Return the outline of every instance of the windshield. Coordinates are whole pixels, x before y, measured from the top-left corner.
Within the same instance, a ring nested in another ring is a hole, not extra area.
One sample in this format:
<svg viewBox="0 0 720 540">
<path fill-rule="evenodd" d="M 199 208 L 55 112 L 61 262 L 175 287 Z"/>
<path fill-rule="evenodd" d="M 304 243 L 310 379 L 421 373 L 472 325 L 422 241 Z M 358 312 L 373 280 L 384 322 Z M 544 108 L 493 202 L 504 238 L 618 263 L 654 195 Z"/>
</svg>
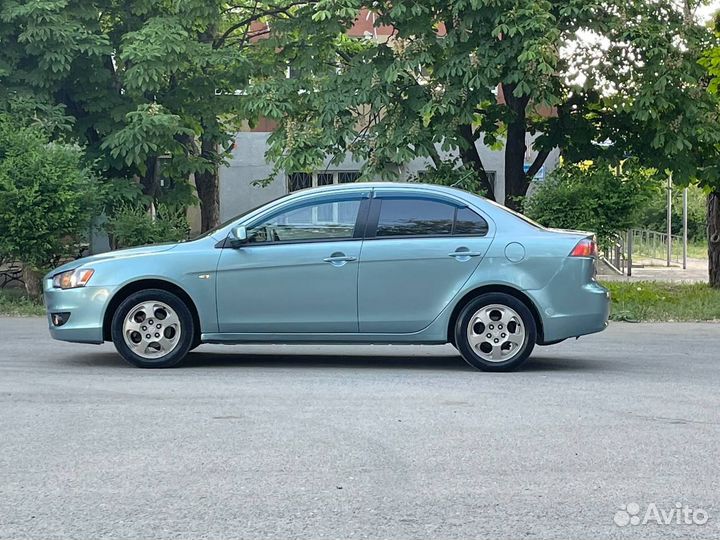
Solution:
<svg viewBox="0 0 720 540">
<path fill-rule="evenodd" d="M 210 236 L 220 230 L 263 207 L 267 205 L 278 201 L 288 196 L 290 194 L 286 194 L 256 206 L 240 214 L 234 216 L 215 227 L 193 237 L 189 240 L 196 240 Z"/>
</svg>

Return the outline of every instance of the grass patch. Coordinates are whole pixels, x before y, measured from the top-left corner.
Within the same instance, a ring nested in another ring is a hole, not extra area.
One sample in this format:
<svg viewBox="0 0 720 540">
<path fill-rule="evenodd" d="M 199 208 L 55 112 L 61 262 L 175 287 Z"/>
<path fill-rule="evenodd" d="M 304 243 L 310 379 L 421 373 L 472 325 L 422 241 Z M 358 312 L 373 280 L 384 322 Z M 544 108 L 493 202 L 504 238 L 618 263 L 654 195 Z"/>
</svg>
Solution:
<svg viewBox="0 0 720 540">
<path fill-rule="evenodd" d="M 688 242 L 688 257 L 692 258 L 703 259 L 708 259 L 708 246 L 707 241 L 697 241 L 693 242 Z"/>
<path fill-rule="evenodd" d="M 17 288 L 11 288 L 7 289 L 0 289 L 0 315 L 5 316 L 45 316 L 45 309 L 41 301 L 35 300 L 28 297 L 23 289 Z"/>
<path fill-rule="evenodd" d="M 720 321 L 720 289 L 714 289 L 703 283 L 680 283 L 641 281 L 639 282 L 602 282 L 611 292 L 612 303 L 611 320 L 646 321 Z"/>
</svg>

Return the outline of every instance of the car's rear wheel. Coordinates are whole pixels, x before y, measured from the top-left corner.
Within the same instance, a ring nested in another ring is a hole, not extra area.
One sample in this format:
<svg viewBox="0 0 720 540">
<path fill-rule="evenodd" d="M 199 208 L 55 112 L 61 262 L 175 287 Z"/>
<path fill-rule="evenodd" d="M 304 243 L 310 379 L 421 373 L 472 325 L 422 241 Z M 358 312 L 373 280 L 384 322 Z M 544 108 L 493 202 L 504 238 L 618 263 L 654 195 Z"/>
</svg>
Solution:
<svg viewBox="0 0 720 540">
<path fill-rule="evenodd" d="M 136 367 L 147 368 L 164 368 L 174 366 L 184 358 L 195 342 L 195 332 L 192 315 L 183 301 L 172 293 L 159 289 L 148 289 L 131 294 L 118 307 L 113 315 L 111 329 L 112 340 L 117 350 L 125 360 Z"/>
<path fill-rule="evenodd" d="M 536 325 L 533 315 L 523 302 L 512 296 L 502 293 L 487 293 L 479 296 L 468 303 L 461 311 L 456 321 L 454 332 L 456 346 L 465 360 L 475 368 L 485 371 L 510 371 L 516 369 L 530 356 L 536 341 Z"/>
</svg>

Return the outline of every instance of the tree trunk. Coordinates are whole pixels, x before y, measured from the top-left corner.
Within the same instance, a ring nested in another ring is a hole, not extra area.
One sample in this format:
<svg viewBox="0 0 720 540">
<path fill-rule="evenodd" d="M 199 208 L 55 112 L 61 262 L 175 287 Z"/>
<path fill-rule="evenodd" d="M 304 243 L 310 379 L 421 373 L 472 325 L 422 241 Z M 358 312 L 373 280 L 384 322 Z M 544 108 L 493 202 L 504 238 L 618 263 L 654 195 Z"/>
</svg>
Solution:
<svg viewBox="0 0 720 540">
<path fill-rule="evenodd" d="M 159 180 L 157 173 L 157 156 L 151 156 L 146 159 L 146 173 L 140 178 L 143 194 L 149 196 L 153 201 L 158 197 L 160 189 Z"/>
<path fill-rule="evenodd" d="M 713 191 L 708 198 L 708 236 L 709 242 L 708 246 L 709 268 L 709 282 L 712 287 L 720 288 L 720 191 Z"/>
<path fill-rule="evenodd" d="M 42 293 L 42 274 L 28 265 L 23 265 L 22 276 L 26 291 L 31 298 L 38 299 Z"/>
<path fill-rule="evenodd" d="M 201 156 L 214 164 L 211 170 L 200 172 L 195 174 L 195 180 L 198 197 L 200 202 L 201 218 L 201 231 L 203 232 L 217 226 L 220 222 L 219 187 L 219 172 L 216 159 L 217 151 L 215 142 L 209 138 L 203 138 L 201 142 Z"/>
<path fill-rule="evenodd" d="M 496 200 L 495 193 L 495 187 L 488 177 L 480 156 L 475 145 L 477 138 L 471 125 L 468 124 L 459 126 L 459 134 L 466 142 L 466 148 L 460 150 L 460 157 L 464 166 L 469 169 L 474 170 L 480 179 L 481 187 L 485 192 L 485 196 L 490 199 Z"/>
<path fill-rule="evenodd" d="M 503 94 L 507 105 L 511 110 L 511 117 L 507 127 L 507 135 L 505 153 L 505 206 L 518 211 L 521 206 L 521 198 L 525 196 L 529 185 L 529 181 L 524 170 L 526 147 L 526 109 L 528 101 L 526 97 L 517 98 L 513 95 L 514 85 L 503 85 Z"/>
</svg>

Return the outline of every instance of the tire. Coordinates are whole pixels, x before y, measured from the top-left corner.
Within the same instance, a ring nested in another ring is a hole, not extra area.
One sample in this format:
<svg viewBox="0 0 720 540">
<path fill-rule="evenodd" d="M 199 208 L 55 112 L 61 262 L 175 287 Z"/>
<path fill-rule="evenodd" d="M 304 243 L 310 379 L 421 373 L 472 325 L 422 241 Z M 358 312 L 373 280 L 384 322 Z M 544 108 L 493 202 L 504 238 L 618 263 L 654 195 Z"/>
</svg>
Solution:
<svg viewBox="0 0 720 540">
<path fill-rule="evenodd" d="M 141 368 L 165 368 L 174 366 L 184 359 L 196 340 L 193 318 L 186 304 L 174 294 L 160 289 L 147 289 L 131 294 L 120 304 L 113 315 L 111 326 L 111 336 L 116 349 L 123 359 L 132 365 Z"/>
<path fill-rule="evenodd" d="M 537 331 L 535 319 L 527 306 L 515 297 L 502 293 L 485 293 L 470 301 L 461 311 L 456 321 L 454 332 L 455 344 L 465 361 L 472 366 L 482 371 L 503 372 L 515 370 L 529 357 L 536 343 Z"/>
</svg>

